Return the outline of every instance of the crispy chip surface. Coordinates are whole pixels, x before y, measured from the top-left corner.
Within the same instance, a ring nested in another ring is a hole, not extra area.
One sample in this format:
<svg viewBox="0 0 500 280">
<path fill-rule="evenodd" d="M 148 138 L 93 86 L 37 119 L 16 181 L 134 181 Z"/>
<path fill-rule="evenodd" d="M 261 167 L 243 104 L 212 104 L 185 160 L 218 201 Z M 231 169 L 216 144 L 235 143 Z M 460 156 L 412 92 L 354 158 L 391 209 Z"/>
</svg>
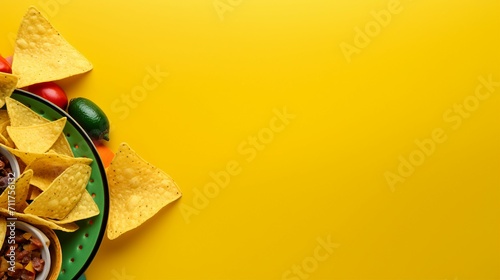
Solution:
<svg viewBox="0 0 500 280">
<path fill-rule="evenodd" d="M 14 217 L 34 225 L 42 225 L 57 230 L 68 232 L 75 232 L 79 227 L 73 222 L 99 215 L 99 209 L 92 196 L 86 189 L 91 171 L 90 165 L 93 160 L 83 157 L 75 158 L 63 131 L 66 121 L 65 117 L 52 122 L 46 119 L 23 104 L 7 96 L 6 100 L 7 110 L 0 110 L 0 145 L 17 157 L 20 167 L 24 171 L 17 180 L 9 179 L 9 186 L 0 195 L 0 227 L 2 216 Z M 14 140 L 17 148 L 7 147 L 14 146 Z M 27 203 L 32 200 L 31 204 Z"/>
<path fill-rule="evenodd" d="M 28 196 L 30 187 L 30 180 L 33 174 L 32 170 L 27 170 L 17 178 L 13 183 L 8 186 L 0 196 L 0 207 L 3 208 L 14 207 L 16 211 L 21 211 L 25 208 L 26 204 L 26 200 Z M 9 205 L 9 194 L 11 198 L 14 198 L 13 205 Z"/>
<path fill-rule="evenodd" d="M 58 154 L 74 157 L 74 155 L 71 149 L 68 141 L 62 132 L 61 134 L 55 142 L 51 148 L 51 150 Z"/>
<path fill-rule="evenodd" d="M 7 110 L 3 109 L 0 109 L 0 123 L 3 123 L 10 120 Z"/>
<path fill-rule="evenodd" d="M 63 130 L 66 123 L 66 116 L 55 121 L 42 124 L 38 124 L 29 126 L 8 126 L 7 131 L 17 148 L 27 152 L 40 153 L 44 153 L 50 149 L 62 133 Z"/>
<path fill-rule="evenodd" d="M 49 121 L 44 118 L 20 102 L 12 98 L 8 97 L 6 100 L 6 105 L 7 111 L 11 126 L 17 127 L 18 126 L 27 126 L 46 123 Z"/>
<path fill-rule="evenodd" d="M 47 154 L 47 156 L 38 158 L 31 162 L 25 169 L 32 169 L 34 173 L 30 183 L 32 185 L 37 187 L 42 190 L 46 190 L 52 182 L 68 168 L 73 165 L 79 163 L 87 164 L 85 163 L 89 162 L 82 158 L 75 158 L 69 157 L 59 156 Z"/>
<path fill-rule="evenodd" d="M 6 149 L 11 153 L 17 157 L 21 159 L 21 160 L 24 164 L 28 165 L 33 162 L 33 161 L 41 158 L 45 158 L 55 160 L 68 160 L 72 157 L 69 157 L 65 155 L 54 153 L 35 153 L 27 152 L 16 149 L 13 148 L 3 144 L 0 144 L 0 146 L 4 147 Z M 77 158 L 73 158 L 79 163 L 81 163 L 89 165 L 92 163 L 92 159 L 88 158 L 79 157 Z"/>
<path fill-rule="evenodd" d="M 61 224 L 56 224 L 51 221 L 31 214 L 27 214 L 16 212 L 10 212 L 6 209 L 0 207 L 0 213 L 2 216 L 13 217 L 25 222 L 35 225 L 46 226 L 54 230 L 60 230 L 66 232 L 72 232 L 76 231 L 80 227 L 75 223 Z"/>
<path fill-rule="evenodd" d="M 5 103 L 5 99 L 10 96 L 16 87 L 18 83 L 18 76 L 7 73 L 2 73 L 4 72 L 0 73 L 0 107 L 2 107 Z"/>
<path fill-rule="evenodd" d="M 137 227 L 156 214 L 163 207 L 181 197 L 181 193 L 177 186 L 170 176 L 147 162 L 134 152 L 126 143 L 122 143 L 119 148 L 107 171 L 110 199 L 110 207 L 107 234 L 110 239 L 114 239 L 124 233 Z"/>
<path fill-rule="evenodd" d="M 80 220 L 86 219 L 97 215 L 100 213 L 99 209 L 97 205 L 91 195 L 86 191 L 84 191 L 81 198 L 76 205 L 66 217 L 61 220 L 54 220 L 53 222 L 57 224 L 65 224 Z"/>
<path fill-rule="evenodd" d="M 15 127 L 22 126 L 28 126 L 48 123 L 49 121 L 38 114 L 20 102 L 9 97 L 6 100 L 6 106 L 11 126 Z M 74 156 L 72 152 L 69 144 L 66 138 L 62 132 L 61 134 L 55 142 L 51 148 L 57 153 L 73 157 Z"/>
<path fill-rule="evenodd" d="M 0 143 L 6 146 L 13 148 L 14 146 L 14 145 L 12 141 L 7 138 L 9 137 L 7 137 L 2 134 L 0 134 Z"/>
<path fill-rule="evenodd" d="M 70 211 L 75 207 L 84 192 L 90 176 L 91 170 L 90 166 L 83 164 L 74 164 L 68 168 L 51 183 L 48 188 L 39 195 L 23 212 L 27 214 L 32 214 L 37 216 L 60 220 L 67 216 Z"/>
<path fill-rule="evenodd" d="M 19 76 L 17 87 L 20 88 L 30 85 L 43 82 L 58 80 L 89 71 L 92 69 L 92 65 L 82 54 L 69 44 L 39 11 L 35 7 L 30 7 L 22 20 L 21 24 L 18 31 L 14 53 L 12 69 L 13 73 Z"/>
<path fill-rule="evenodd" d="M 7 125 L 8 126 L 10 126 L 10 122 L 9 120 L 5 120 L 5 121 L 0 122 L 0 133 L 6 132 Z"/>
</svg>

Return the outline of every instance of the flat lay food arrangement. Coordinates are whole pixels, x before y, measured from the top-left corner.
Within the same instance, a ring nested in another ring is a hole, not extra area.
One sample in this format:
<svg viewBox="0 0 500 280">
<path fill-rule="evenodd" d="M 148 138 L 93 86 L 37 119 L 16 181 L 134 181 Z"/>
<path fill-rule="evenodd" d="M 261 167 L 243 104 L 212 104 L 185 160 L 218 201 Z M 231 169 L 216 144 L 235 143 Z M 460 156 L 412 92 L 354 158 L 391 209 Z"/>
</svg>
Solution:
<svg viewBox="0 0 500 280">
<path fill-rule="evenodd" d="M 215 0 L 193 1 L 173 0 L 109 1 L 87 0 L 15 0 L 0 3 L 0 242 L 0 280 L 34 279 L 83 280 L 413 280 L 500 280 L 500 51 L 500 1 L 326 0 Z"/>
<path fill-rule="evenodd" d="M 65 40 L 60 34 L 35 7 L 30 7 L 22 20 L 17 36 L 12 64 L 2 57 L 0 80 L 0 115 L 0 168 L 2 173 L 0 203 L 0 237 L 4 238 L 2 250 L 4 257 L 0 257 L 0 279 L 73 279 L 80 276 L 92 260 L 106 231 L 109 239 L 114 239 L 144 223 L 161 209 L 181 196 L 181 191 L 169 175 L 144 160 L 124 142 L 115 153 L 102 154 L 107 158 L 106 168 L 95 145 L 103 147 L 98 141 L 108 141 L 110 125 L 105 113 L 97 104 L 84 97 L 68 100 L 64 91 L 54 81 L 85 73 L 92 69 L 92 64 Z M 31 233 L 16 228 L 16 223 L 26 223 L 43 231 L 55 232 L 45 244 Z M 40 252 L 45 247 L 50 248 L 54 257 L 51 263 L 47 258 L 50 254 Z M 40 277 L 42 271 L 50 272 Z"/>
</svg>

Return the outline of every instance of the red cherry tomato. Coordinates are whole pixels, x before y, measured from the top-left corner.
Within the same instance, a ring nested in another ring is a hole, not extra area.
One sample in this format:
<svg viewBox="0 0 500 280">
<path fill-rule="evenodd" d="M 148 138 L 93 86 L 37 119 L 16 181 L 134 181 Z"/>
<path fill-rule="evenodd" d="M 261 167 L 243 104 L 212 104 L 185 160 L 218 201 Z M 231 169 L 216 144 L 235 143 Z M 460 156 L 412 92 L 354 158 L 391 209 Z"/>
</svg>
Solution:
<svg viewBox="0 0 500 280">
<path fill-rule="evenodd" d="M 43 83 L 36 84 L 28 87 L 28 91 L 33 93 L 53 103 L 62 109 L 65 110 L 68 104 L 68 99 L 64 91 L 60 86 L 53 82 L 45 82 Z"/>
<path fill-rule="evenodd" d="M 10 63 L 4 58 L 0 55 L 0 72 L 8 73 L 12 73 L 12 71 Z"/>
</svg>

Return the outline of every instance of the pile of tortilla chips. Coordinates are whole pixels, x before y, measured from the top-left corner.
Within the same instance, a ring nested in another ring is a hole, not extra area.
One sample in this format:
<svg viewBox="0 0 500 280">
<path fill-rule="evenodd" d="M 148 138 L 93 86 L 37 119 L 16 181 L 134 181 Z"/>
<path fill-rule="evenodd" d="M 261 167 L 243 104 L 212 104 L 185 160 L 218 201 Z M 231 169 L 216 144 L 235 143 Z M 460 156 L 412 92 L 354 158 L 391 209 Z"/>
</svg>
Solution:
<svg viewBox="0 0 500 280">
<path fill-rule="evenodd" d="M 13 216 L 32 224 L 48 226 L 48 228 L 71 232 L 77 230 L 78 226 L 74 222 L 100 214 L 98 207 L 86 189 L 91 173 L 91 159 L 85 158 L 75 158 L 63 133 L 66 117 L 53 121 L 49 121 L 16 100 L 6 97 L 6 110 L 0 110 L 0 145 L 19 159 L 22 174 L 15 180 L 12 188 L 15 192 L 15 196 L 9 195 L 10 185 L 0 196 L 0 213 Z"/>
<path fill-rule="evenodd" d="M 78 229 L 75 221 L 88 218 L 99 214 L 99 210 L 92 197 L 85 189 L 90 175 L 90 158 L 74 158 L 70 147 L 62 132 L 66 121 L 65 117 L 54 121 L 47 120 L 20 103 L 9 97 L 15 89 L 42 82 L 58 80 L 92 70 L 92 65 L 83 55 L 70 45 L 36 8 L 30 7 L 22 20 L 17 36 L 12 68 L 13 74 L 0 74 L 0 107 L 6 104 L 7 110 L 0 110 L 0 145 L 18 158 L 23 172 L 15 182 L 16 196 L 14 209 L 18 218 L 30 223 L 70 232 Z M 113 239 L 128 231 L 137 227 L 153 216 L 163 207 L 181 197 L 181 193 L 172 178 L 137 155 L 127 144 L 123 143 L 106 171 L 108 180 L 110 199 L 110 209 L 107 232 L 109 238 Z M 5 215 L 14 212 L 9 210 L 7 191 L 0 194 L 0 213 Z"/>
<path fill-rule="evenodd" d="M 66 118 L 50 121 L 42 117 L 21 103 L 9 98 L 15 88 L 20 88 L 43 82 L 58 80 L 92 70 L 92 65 L 82 54 L 72 47 L 36 8 L 30 7 L 23 18 L 17 35 L 12 68 L 13 74 L 0 73 L 0 107 L 6 106 L 6 110 L 0 110 L 0 145 L 18 158 L 22 173 L 13 184 L 15 192 L 14 205 L 6 190 L 0 196 L 0 213 L 4 215 L 13 215 L 27 222 L 65 231 L 74 231 L 79 228 L 74 222 L 100 214 L 99 210 L 92 197 L 85 189 L 91 173 L 90 158 L 75 158 L 63 132 L 66 122 Z"/>
</svg>

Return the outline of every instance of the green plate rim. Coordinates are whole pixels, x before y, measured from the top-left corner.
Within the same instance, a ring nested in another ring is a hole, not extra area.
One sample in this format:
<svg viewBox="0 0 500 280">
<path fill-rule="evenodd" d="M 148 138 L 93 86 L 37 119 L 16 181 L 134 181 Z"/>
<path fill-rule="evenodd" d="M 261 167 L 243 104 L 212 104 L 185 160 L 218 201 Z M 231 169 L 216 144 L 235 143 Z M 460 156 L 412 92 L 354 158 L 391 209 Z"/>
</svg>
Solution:
<svg viewBox="0 0 500 280">
<path fill-rule="evenodd" d="M 102 176 L 102 180 L 104 199 L 103 211 L 97 216 L 101 216 L 102 220 L 97 238 L 93 248 L 87 259 L 80 269 L 78 270 L 73 279 L 78 279 L 90 265 L 98 251 L 104 237 L 108 220 L 109 208 L 109 193 L 107 179 L 104 166 L 95 146 L 93 142 L 88 135 L 83 129 L 69 114 L 50 102 L 36 95 L 24 90 L 16 89 L 10 98 L 16 99 L 16 95 L 20 95 L 32 99 L 45 105 L 61 115 L 66 117 L 68 122 L 78 131 L 80 135 L 89 147 L 96 160 L 100 175 Z"/>
</svg>

